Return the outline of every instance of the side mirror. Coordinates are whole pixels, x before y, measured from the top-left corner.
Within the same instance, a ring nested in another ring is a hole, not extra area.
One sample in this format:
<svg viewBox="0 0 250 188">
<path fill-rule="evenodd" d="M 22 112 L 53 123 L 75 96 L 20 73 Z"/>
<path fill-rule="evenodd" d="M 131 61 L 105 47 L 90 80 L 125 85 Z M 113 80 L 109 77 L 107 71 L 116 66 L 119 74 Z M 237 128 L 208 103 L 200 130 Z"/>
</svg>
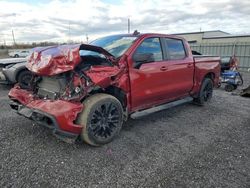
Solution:
<svg viewBox="0 0 250 188">
<path fill-rule="evenodd" d="M 147 63 L 153 62 L 155 61 L 154 59 L 154 55 L 151 53 L 136 53 L 136 55 L 135 53 L 133 57 L 134 63 L 134 68 L 139 68 L 142 64 Z"/>
</svg>

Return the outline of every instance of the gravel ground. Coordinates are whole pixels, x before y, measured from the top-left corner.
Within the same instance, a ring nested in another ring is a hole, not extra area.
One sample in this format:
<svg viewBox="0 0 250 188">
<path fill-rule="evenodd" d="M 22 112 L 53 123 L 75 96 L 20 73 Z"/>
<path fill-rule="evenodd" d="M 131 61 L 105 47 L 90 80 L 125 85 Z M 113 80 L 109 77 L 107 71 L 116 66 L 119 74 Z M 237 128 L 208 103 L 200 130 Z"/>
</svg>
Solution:
<svg viewBox="0 0 250 188">
<path fill-rule="evenodd" d="M 7 96 L 8 87 L 0 85 L 0 187 L 193 187 L 250 187 L 250 98 L 235 96 L 220 89 L 215 89 L 213 101 L 205 107 L 199 107 L 192 104 L 186 104 L 136 119 L 130 119 L 124 126 L 119 136 L 111 143 L 102 147 L 92 147 L 85 144 L 67 144 L 57 139 L 45 128 L 37 126 L 30 121 L 16 114 L 9 109 Z M 250 84 L 250 74 L 245 72 L 246 85 Z"/>
</svg>

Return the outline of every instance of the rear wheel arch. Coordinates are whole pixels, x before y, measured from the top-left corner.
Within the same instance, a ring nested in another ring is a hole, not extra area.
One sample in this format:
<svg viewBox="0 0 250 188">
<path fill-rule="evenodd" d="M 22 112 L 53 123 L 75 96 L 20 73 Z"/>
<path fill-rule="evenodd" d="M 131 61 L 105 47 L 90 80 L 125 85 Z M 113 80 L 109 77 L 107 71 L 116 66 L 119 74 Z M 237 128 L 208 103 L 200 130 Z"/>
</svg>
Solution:
<svg viewBox="0 0 250 188">
<path fill-rule="evenodd" d="M 212 81 L 211 77 L 204 77 L 204 78 L 201 84 L 198 94 L 195 96 L 194 97 L 194 102 L 199 105 L 203 106 L 206 103 L 211 100 L 213 93 L 213 79 Z"/>
<path fill-rule="evenodd" d="M 210 72 L 208 73 L 204 76 L 204 77 L 202 81 L 206 80 L 205 79 L 205 78 L 209 78 L 210 79 L 214 82 L 215 77 L 215 73 L 211 72 Z"/>
<path fill-rule="evenodd" d="M 196 93 L 191 96 L 195 98 L 198 97 L 199 93 L 199 92 L 201 89 L 203 83 L 206 78 L 210 78 L 208 79 L 212 80 L 213 84 L 215 84 L 214 81 L 215 77 L 215 73 L 211 72 L 207 73 L 202 77 L 202 76 L 200 77 L 203 78 L 199 81 L 197 81 L 197 91 L 198 89 L 197 93 Z"/>
</svg>

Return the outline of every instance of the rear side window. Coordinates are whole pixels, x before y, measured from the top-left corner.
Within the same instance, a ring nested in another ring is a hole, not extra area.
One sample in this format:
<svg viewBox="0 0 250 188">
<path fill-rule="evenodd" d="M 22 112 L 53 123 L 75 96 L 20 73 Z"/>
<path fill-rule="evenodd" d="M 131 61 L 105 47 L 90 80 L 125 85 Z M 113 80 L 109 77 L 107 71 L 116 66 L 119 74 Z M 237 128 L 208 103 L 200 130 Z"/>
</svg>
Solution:
<svg viewBox="0 0 250 188">
<path fill-rule="evenodd" d="M 172 60 L 177 60 L 182 59 L 186 57 L 186 55 L 184 47 L 182 40 L 175 39 L 165 38 L 167 50 L 169 55 L 169 59 Z"/>
<path fill-rule="evenodd" d="M 152 53 L 153 55 L 154 61 L 161 61 L 163 60 L 163 56 L 160 42 L 159 38 L 147 38 L 149 39 L 145 39 L 140 45 L 137 49 L 135 53 L 137 54 Z"/>
</svg>

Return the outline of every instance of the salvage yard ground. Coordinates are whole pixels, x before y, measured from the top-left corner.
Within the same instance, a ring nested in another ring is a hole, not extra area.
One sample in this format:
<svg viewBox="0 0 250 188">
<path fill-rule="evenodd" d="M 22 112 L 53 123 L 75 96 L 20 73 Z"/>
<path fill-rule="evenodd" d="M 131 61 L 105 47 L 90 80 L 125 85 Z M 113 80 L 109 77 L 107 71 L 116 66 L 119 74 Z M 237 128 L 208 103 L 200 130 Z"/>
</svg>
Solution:
<svg viewBox="0 0 250 188">
<path fill-rule="evenodd" d="M 84 144 L 67 144 L 57 139 L 45 128 L 35 125 L 30 121 L 12 112 L 9 107 L 7 94 L 9 87 L 0 85 L 0 187 L 139 187 L 241 187 L 250 187 L 250 98 L 245 98 L 228 93 L 221 89 L 216 89 L 211 103 L 204 107 L 200 107 L 189 103 L 149 115 L 136 120 L 130 119 L 124 126 L 119 136 L 111 143 L 102 147 L 94 147 Z M 244 73 L 245 85 L 250 85 L 250 73 Z"/>
</svg>

